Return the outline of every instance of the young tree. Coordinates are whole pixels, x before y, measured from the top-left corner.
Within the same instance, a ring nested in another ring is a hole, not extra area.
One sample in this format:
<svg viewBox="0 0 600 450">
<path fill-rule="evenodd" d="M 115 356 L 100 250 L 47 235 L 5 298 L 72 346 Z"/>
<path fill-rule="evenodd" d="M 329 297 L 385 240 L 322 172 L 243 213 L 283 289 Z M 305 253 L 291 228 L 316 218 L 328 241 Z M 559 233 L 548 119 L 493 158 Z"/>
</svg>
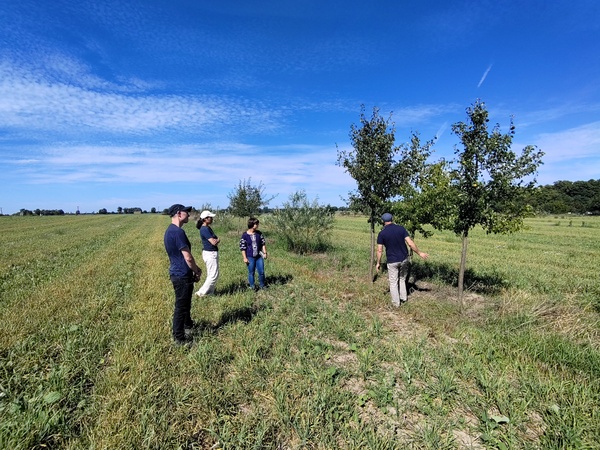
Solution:
<svg viewBox="0 0 600 450">
<path fill-rule="evenodd" d="M 397 166 L 398 174 L 397 194 L 402 201 L 393 202 L 389 208 L 398 222 L 406 228 L 413 239 L 417 231 L 426 238 L 432 234 L 431 230 L 426 230 L 422 225 L 429 224 L 438 229 L 443 229 L 449 227 L 449 219 L 452 215 L 451 189 L 451 180 L 449 175 L 447 162 L 443 160 L 432 163 L 428 161 L 431 156 L 434 139 L 422 144 L 418 133 L 412 133 L 410 145 L 402 145 L 401 156 Z"/>
<path fill-rule="evenodd" d="M 369 120 L 365 115 L 365 109 L 364 104 L 361 108 L 360 126 L 352 124 L 349 136 L 354 150 L 341 152 L 338 148 L 337 164 L 345 169 L 357 183 L 357 190 L 349 193 L 349 204 L 360 209 L 368 214 L 368 221 L 371 226 L 371 249 L 369 278 L 373 279 L 374 254 L 375 242 L 375 224 L 382 213 L 385 205 L 397 193 L 398 177 L 397 164 L 395 157 L 399 151 L 399 147 L 394 146 L 395 136 L 395 129 L 390 116 L 387 120 L 380 116 L 378 107 L 373 108 L 373 114 Z"/>
<path fill-rule="evenodd" d="M 276 197 L 265 198 L 264 193 L 264 186 L 261 181 L 256 187 L 251 184 L 251 178 L 248 179 L 240 180 L 238 185 L 228 196 L 230 203 L 229 208 L 232 214 L 238 217 L 248 217 L 258 215 L 260 209 L 268 205 L 268 203 Z"/>
<path fill-rule="evenodd" d="M 501 133 L 498 123 L 489 133 L 488 126 L 488 112 L 483 102 L 477 101 L 467 109 L 468 123 L 458 122 L 452 126 L 452 131 L 460 138 L 463 148 L 455 150 L 456 157 L 455 168 L 452 172 L 454 191 L 454 203 L 456 210 L 452 226 L 453 231 L 462 238 L 462 247 L 458 286 L 459 301 L 464 309 L 463 291 L 469 231 L 479 224 L 488 233 L 513 233 L 523 228 L 523 219 L 528 211 L 528 206 L 524 198 L 535 186 L 535 178 L 543 153 L 534 146 L 526 146 L 519 156 L 510 149 L 515 132 L 515 128 L 511 117 L 509 132 L 505 134 Z"/>
</svg>

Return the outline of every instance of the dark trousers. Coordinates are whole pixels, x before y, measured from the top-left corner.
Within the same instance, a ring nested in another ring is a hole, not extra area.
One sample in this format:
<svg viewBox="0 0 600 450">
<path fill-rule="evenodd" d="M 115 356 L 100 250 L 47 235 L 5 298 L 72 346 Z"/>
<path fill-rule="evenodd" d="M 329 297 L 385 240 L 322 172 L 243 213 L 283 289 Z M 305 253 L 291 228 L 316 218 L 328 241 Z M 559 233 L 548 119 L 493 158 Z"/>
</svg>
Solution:
<svg viewBox="0 0 600 450">
<path fill-rule="evenodd" d="M 185 340 L 185 328 L 190 328 L 193 326 L 193 322 L 191 318 L 191 302 L 194 285 L 193 279 L 191 277 L 181 278 L 170 276 L 175 292 L 175 300 L 172 329 L 173 338 L 177 340 Z"/>
</svg>

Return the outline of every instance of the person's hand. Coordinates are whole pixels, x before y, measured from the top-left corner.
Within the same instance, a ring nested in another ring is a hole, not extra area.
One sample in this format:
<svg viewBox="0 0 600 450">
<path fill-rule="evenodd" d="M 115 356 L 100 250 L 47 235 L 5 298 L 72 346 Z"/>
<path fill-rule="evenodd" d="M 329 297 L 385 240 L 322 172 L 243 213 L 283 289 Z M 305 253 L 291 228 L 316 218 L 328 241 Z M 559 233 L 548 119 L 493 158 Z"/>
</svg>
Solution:
<svg viewBox="0 0 600 450">
<path fill-rule="evenodd" d="M 429 257 L 429 254 L 424 252 L 420 252 L 419 255 L 421 258 L 426 259 Z"/>
<path fill-rule="evenodd" d="M 198 272 L 194 274 L 194 282 L 196 282 L 200 281 L 201 275 L 201 270 L 198 271 Z"/>
<path fill-rule="evenodd" d="M 247 265 L 249 265 L 249 260 L 246 258 L 244 258 L 244 263 Z"/>
<path fill-rule="evenodd" d="M 376 266 L 377 273 L 378 272 L 380 271 L 380 263 L 377 263 Z"/>
</svg>

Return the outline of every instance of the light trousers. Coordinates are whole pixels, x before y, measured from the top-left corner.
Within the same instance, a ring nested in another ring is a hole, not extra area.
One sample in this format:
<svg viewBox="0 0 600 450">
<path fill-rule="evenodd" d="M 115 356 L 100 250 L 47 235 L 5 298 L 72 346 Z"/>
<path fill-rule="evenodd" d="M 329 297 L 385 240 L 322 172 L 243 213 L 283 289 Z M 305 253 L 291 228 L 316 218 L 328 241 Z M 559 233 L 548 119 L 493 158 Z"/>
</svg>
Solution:
<svg viewBox="0 0 600 450">
<path fill-rule="evenodd" d="M 206 266 L 206 279 L 204 283 L 198 291 L 197 294 L 202 295 L 210 295 L 214 293 L 219 274 L 219 270 L 218 251 L 210 251 L 202 250 L 202 256 Z"/>
<path fill-rule="evenodd" d="M 407 293 L 406 280 L 411 259 L 407 258 L 403 262 L 389 263 L 387 265 L 390 289 L 390 293 L 392 298 L 392 302 L 394 306 L 400 306 L 401 302 L 407 302 Z"/>
</svg>

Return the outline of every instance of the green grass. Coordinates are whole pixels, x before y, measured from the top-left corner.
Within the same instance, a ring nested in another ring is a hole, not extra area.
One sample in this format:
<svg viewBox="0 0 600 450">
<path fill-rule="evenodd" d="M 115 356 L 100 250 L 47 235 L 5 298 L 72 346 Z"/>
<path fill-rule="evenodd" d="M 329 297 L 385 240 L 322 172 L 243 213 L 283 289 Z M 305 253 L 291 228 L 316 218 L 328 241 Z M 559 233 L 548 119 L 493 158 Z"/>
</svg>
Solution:
<svg viewBox="0 0 600 450">
<path fill-rule="evenodd" d="M 467 267 L 467 308 L 462 315 L 455 294 L 461 241 L 451 233 L 435 233 L 431 239 L 415 238 L 420 248 L 430 254 L 430 260 L 414 262 L 417 289 L 399 311 L 391 308 L 385 272 L 372 284 L 368 279 L 370 231 L 365 217 L 337 217 L 333 249 L 327 254 L 300 256 L 287 253 L 269 229 L 267 216 L 260 223 L 268 239 L 269 257 L 266 267 L 270 290 L 257 293 L 245 291 L 246 269 L 237 246 L 239 233 L 215 228 L 222 240 L 221 273 L 215 297 L 194 301 L 192 315 L 202 325 L 190 350 L 173 347 L 169 328 L 174 300 L 162 238 L 169 219 L 163 215 L 127 215 L 47 217 L 0 217 L 0 448 L 134 449 L 197 448 L 329 448 L 418 449 L 490 448 L 559 449 L 600 448 L 600 292 L 597 269 L 600 253 L 600 220 L 596 218 L 529 218 L 526 231 L 512 236 L 487 236 L 479 229 L 471 234 Z M 192 223 L 185 227 L 201 265 L 199 237 Z"/>
</svg>

